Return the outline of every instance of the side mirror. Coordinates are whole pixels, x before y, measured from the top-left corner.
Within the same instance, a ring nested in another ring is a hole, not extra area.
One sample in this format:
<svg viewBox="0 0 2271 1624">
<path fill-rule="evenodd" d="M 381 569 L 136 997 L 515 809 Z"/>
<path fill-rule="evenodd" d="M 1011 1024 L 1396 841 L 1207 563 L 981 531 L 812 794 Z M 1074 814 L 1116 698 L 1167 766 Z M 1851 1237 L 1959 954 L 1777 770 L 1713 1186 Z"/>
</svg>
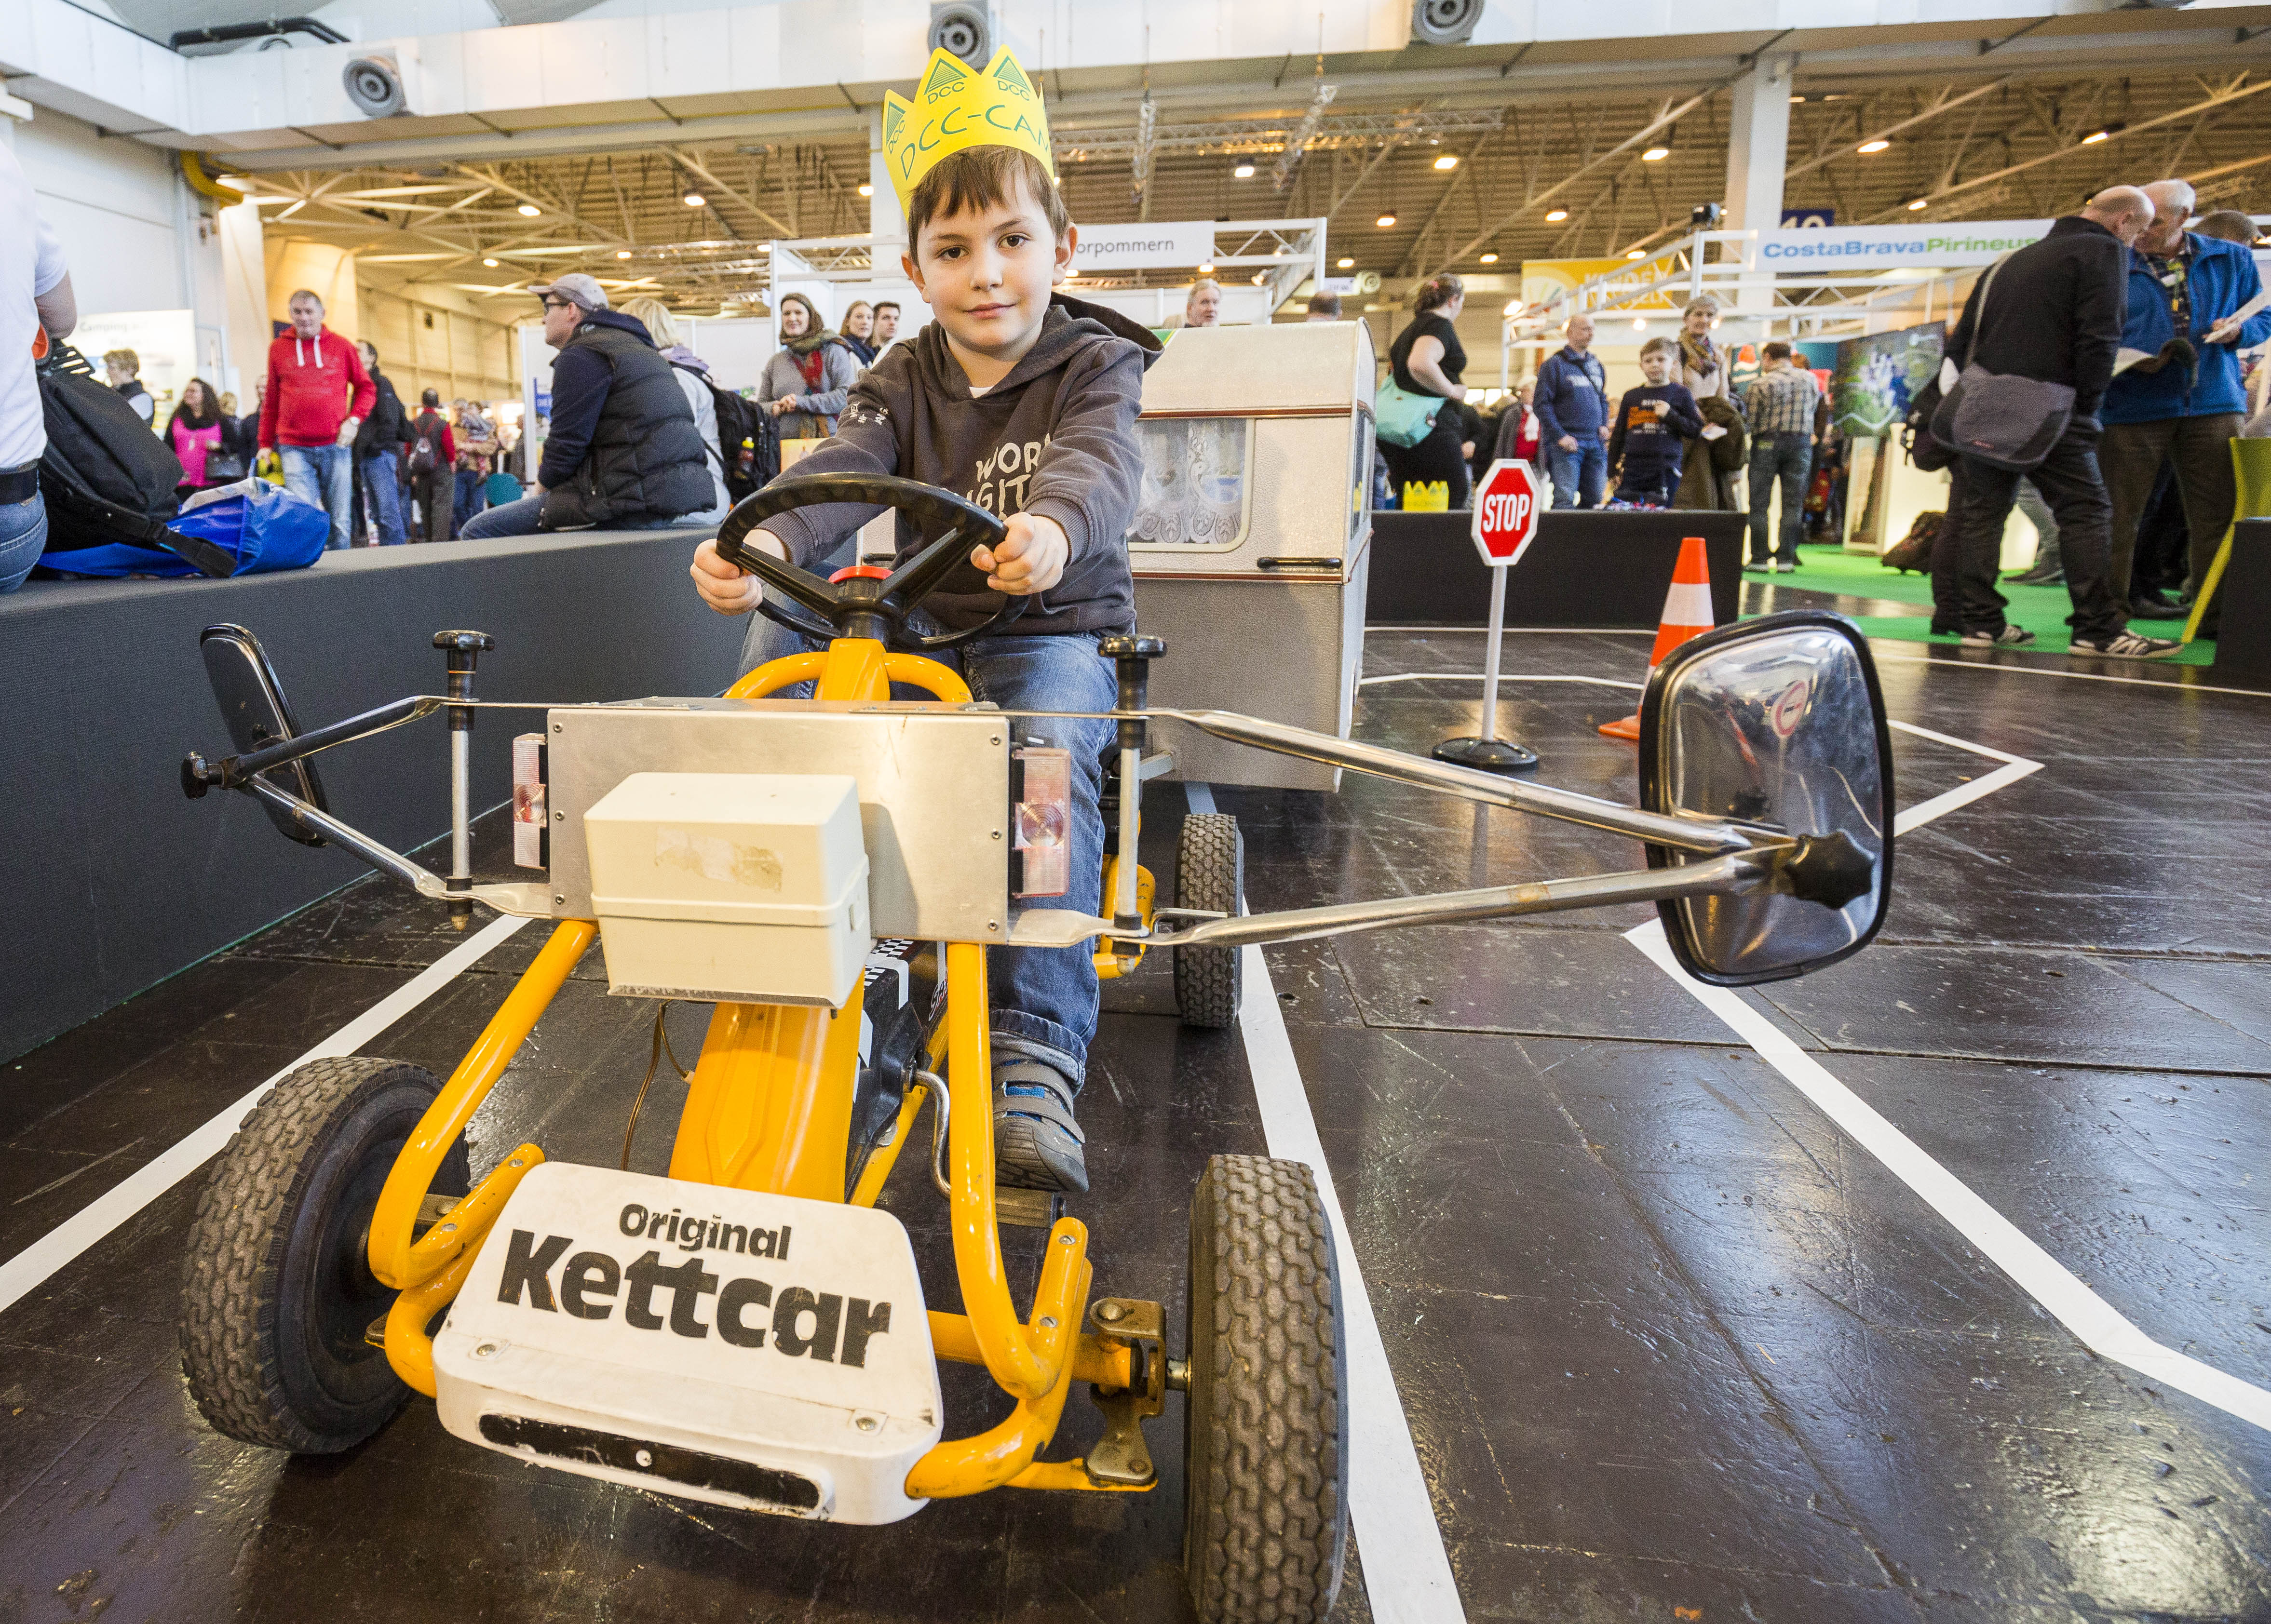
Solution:
<svg viewBox="0 0 2271 1624">
<path fill-rule="evenodd" d="M 236 753 L 242 754 L 296 738 L 297 730 L 273 668 L 254 634 L 243 626 L 224 624 L 206 627 L 200 635 L 200 647 L 211 684 Z M 263 776 L 276 786 L 324 812 L 330 810 L 312 761 L 304 758 L 272 769 Z M 302 843 L 320 847 L 325 841 L 297 824 L 279 808 L 264 802 L 269 818 L 282 833 Z"/>
<path fill-rule="evenodd" d="M 1879 682 L 1865 642 L 1850 621 L 1822 612 L 1794 612 L 1744 622 L 1696 637 L 1671 652 L 1651 674 L 1640 711 L 1642 801 L 1648 810 L 1761 825 L 1795 835 L 1845 836 L 1854 894 L 1836 907 L 1790 894 L 1712 894 L 1664 901 L 1658 906 L 1674 953 L 1687 973 L 1712 985 L 1744 985 L 1795 976 L 1833 964 L 1865 946 L 1881 927 L 1890 897 L 1894 801 L 1889 733 Z M 1691 854 L 1649 847 L 1652 868 L 1700 861 Z"/>
</svg>

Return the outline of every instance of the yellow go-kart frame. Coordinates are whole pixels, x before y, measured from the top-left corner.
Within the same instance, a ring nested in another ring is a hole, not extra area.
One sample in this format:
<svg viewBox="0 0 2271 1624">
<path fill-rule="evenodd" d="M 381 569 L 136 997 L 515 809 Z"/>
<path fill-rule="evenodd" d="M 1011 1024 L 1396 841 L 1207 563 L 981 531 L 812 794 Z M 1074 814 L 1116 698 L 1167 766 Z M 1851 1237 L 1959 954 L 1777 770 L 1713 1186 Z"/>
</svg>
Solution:
<svg viewBox="0 0 2271 1624">
<path fill-rule="evenodd" d="M 1072 1216 L 1055 1220 L 1030 1314 L 1018 1316 L 1007 1276 L 998 1227 L 985 945 L 946 945 L 946 1014 L 930 1041 L 931 1072 L 942 1072 L 949 1093 L 947 1148 L 953 1257 L 965 1314 L 929 1312 L 931 1341 L 940 1358 L 984 1366 L 1016 1408 L 987 1433 L 939 1442 L 917 1464 L 905 1486 L 911 1498 L 948 1498 L 1001 1488 L 1143 1490 L 1156 1483 L 1111 1483 L 1091 1476 L 1083 1460 L 1035 1464 L 1054 1433 L 1075 1382 L 1124 1391 L 1141 1384 L 1146 1406 L 1158 1405 L 1167 1374 L 1162 1358 L 1138 1362 L 1135 1340 L 1082 1332 L 1092 1278 L 1086 1226 Z M 719 1004 L 711 1018 L 679 1125 L 667 1173 L 673 1178 L 815 1199 L 873 1206 L 909 1139 L 929 1086 L 909 1090 L 892 1130 L 845 1196 L 860 1026 L 811 1006 Z M 421 1235 L 417 1233 L 437 1170 L 599 931 L 595 920 L 562 921 L 436 1097 L 393 1166 L 370 1225 L 369 1266 L 378 1280 L 401 1293 L 386 1318 L 383 1342 L 389 1363 L 409 1387 L 431 1397 L 436 1388 L 428 1324 L 457 1295 L 489 1229 L 522 1178 L 545 1159 L 538 1145 L 519 1146 Z M 969 704 L 971 691 L 951 667 L 921 656 L 889 651 L 874 638 L 837 638 L 824 652 L 786 656 L 755 670 L 727 691 L 727 698 L 756 699 L 813 680 L 820 701 L 887 701 L 893 682 L 919 688 L 947 704 Z"/>
</svg>

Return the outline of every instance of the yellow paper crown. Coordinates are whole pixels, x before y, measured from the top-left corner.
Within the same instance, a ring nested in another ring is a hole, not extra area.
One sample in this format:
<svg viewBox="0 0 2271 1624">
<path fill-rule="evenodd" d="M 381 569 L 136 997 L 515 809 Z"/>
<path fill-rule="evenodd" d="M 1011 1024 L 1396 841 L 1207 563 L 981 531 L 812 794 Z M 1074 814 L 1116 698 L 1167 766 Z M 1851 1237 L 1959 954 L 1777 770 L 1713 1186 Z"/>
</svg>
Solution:
<svg viewBox="0 0 2271 1624">
<path fill-rule="evenodd" d="M 1054 177 L 1055 173 L 1046 118 L 1039 91 L 1006 47 L 997 51 L 982 72 L 941 49 L 934 49 L 912 101 L 887 91 L 882 120 L 884 152 L 894 189 L 904 210 L 919 182 L 944 158 L 956 152 L 983 145 L 1005 145 L 1030 153 Z"/>
</svg>

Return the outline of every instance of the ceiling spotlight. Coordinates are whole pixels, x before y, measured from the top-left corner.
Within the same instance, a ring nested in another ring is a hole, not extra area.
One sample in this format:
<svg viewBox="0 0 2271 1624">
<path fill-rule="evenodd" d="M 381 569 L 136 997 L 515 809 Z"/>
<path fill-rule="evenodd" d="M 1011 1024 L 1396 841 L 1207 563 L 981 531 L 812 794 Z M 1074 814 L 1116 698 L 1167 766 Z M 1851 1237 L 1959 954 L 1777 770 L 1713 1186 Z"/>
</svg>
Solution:
<svg viewBox="0 0 2271 1624">
<path fill-rule="evenodd" d="M 857 195 L 863 198 L 871 198 L 874 195 L 875 189 L 872 183 L 864 182 L 858 185 L 856 189 Z"/>
<path fill-rule="evenodd" d="M 1375 223 L 1379 228 L 1387 228 L 1394 226 L 1396 222 L 1396 216 L 1392 212 L 1385 212 L 1378 217 Z"/>
<path fill-rule="evenodd" d="M 1638 260 L 1643 257 L 1645 251 L 1642 248 L 1636 248 L 1627 251 L 1625 257 L 1628 260 Z"/>
<path fill-rule="evenodd" d="M 2081 138 L 2081 145 L 2089 145 L 2103 142 L 2121 132 L 2126 129 L 2126 123 L 2119 122 L 2114 122 L 2087 133 Z"/>
<path fill-rule="evenodd" d="M 1649 147 L 1641 153 L 1641 159 L 1645 162 L 1656 162 L 1664 160 L 1671 155 L 1672 148 L 1667 145 L 1657 145 Z"/>
<path fill-rule="evenodd" d="M 1448 171 L 1456 169 L 1459 161 L 1456 154 L 1445 153 L 1434 158 L 1433 167 L 1439 171 Z"/>
<path fill-rule="evenodd" d="M 1877 153 L 1889 149 L 1892 144 L 1888 137 L 1878 137 L 1861 143 L 1856 150 L 1858 153 L 1865 155 Z"/>
<path fill-rule="evenodd" d="M 1486 264 L 1497 263 L 1500 256 L 1494 251 L 1485 252 L 1480 256 L 1480 263 Z"/>
<path fill-rule="evenodd" d="M 1264 271 L 1255 271 L 1251 279 L 1254 285 L 1260 286 L 1267 285 L 1269 279 L 1268 273 Z"/>
<path fill-rule="evenodd" d="M 1344 270 L 1352 268 L 1355 263 L 1354 258 L 1348 256 L 1342 256 L 1337 260 L 1337 267 Z"/>
<path fill-rule="evenodd" d="M 1233 167 L 1233 178 L 1245 179 L 1252 178 L 1255 173 L 1255 167 L 1250 163 L 1240 163 Z"/>
<path fill-rule="evenodd" d="M 1908 201 L 1904 206 L 1910 211 L 1922 211 L 1928 206 L 1929 201 L 1927 197 L 1919 196 Z"/>
<path fill-rule="evenodd" d="M 617 249 L 614 256 L 618 260 L 626 260 L 632 257 L 632 252 L 628 249 Z"/>
<path fill-rule="evenodd" d="M 540 215 L 540 210 L 532 204 L 524 202 L 517 206 L 517 212 L 524 217 L 534 218 Z"/>
<path fill-rule="evenodd" d="M 1647 324 L 1645 318 L 1635 315 L 1631 325 L 1636 330 L 1645 330 Z"/>
<path fill-rule="evenodd" d="M 1213 274 L 1215 267 L 1212 262 L 1207 262 L 1200 264 L 1198 268 L 1201 276 L 1210 276 Z"/>
<path fill-rule="evenodd" d="M 757 247 L 757 252 L 761 255 L 770 255 L 772 251 L 772 244 L 768 241 L 760 243 Z"/>
<path fill-rule="evenodd" d="M 1558 208 L 1547 211 L 1544 218 L 1549 223 L 1556 223 L 1567 219 L 1570 211 L 1564 208 Z"/>
<path fill-rule="evenodd" d="M 704 206 L 706 200 L 701 192 L 689 189 L 683 196 L 682 202 L 687 207 L 700 208 Z"/>
<path fill-rule="evenodd" d="M 1523 306 L 1521 300 L 1517 299 L 1508 302 L 1504 308 L 1502 314 L 1509 317 L 1516 315 L 1521 312 Z"/>
<path fill-rule="evenodd" d="M 501 262 L 494 257 L 484 257 L 480 262 L 486 268 L 497 268 Z"/>
</svg>

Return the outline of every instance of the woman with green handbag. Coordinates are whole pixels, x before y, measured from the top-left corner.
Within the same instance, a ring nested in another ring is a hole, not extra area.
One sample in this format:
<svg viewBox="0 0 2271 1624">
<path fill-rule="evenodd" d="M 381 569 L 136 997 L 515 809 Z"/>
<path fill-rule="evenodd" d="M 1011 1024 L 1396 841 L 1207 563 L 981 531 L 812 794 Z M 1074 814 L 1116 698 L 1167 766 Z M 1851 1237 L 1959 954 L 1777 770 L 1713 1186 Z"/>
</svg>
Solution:
<svg viewBox="0 0 2271 1624">
<path fill-rule="evenodd" d="M 1454 405 L 1467 395 L 1461 379 L 1466 359 L 1454 324 L 1463 306 L 1463 286 L 1458 276 L 1445 272 L 1421 284 L 1414 292 L 1414 317 L 1390 346 L 1391 375 L 1380 385 L 1375 397 L 1376 433 L 1391 486 L 1399 495 L 1406 483 L 1447 482 L 1451 508 L 1464 508 L 1469 502 L 1469 470 L 1462 452 L 1461 418 Z"/>
</svg>

